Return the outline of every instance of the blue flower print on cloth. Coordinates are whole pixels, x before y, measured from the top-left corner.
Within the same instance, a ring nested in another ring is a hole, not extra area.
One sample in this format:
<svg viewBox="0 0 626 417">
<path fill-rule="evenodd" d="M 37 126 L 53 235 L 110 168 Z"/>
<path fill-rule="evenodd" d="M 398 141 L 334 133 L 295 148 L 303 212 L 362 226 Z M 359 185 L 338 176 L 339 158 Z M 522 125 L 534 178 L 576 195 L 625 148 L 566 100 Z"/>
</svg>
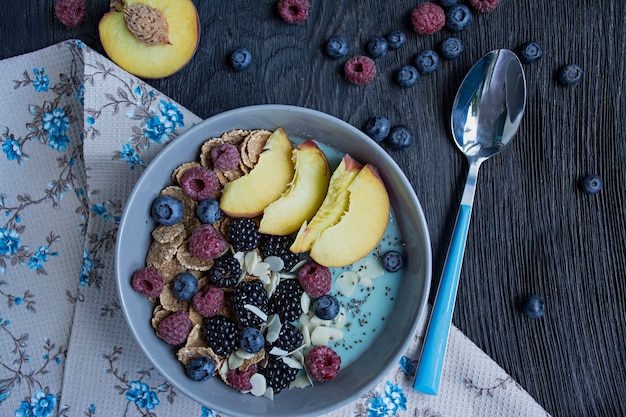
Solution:
<svg viewBox="0 0 626 417">
<path fill-rule="evenodd" d="M 35 393 L 30 401 L 22 401 L 19 409 L 15 410 L 15 417 L 52 417 L 55 413 L 57 405 L 57 397 L 43 390 L 40 390 Z"/>
<path fill-rule="evenodd" d="M 150 389 L 148 385 L 142 382 L 138 381 L 130 381 L 128 389 L 126 392 L 126 399 L 131 402 L 137 405 L 137 407 L 148 410 L 152 410 L 161 403 L 160 402 L 156 393 Z"/>
</svg>

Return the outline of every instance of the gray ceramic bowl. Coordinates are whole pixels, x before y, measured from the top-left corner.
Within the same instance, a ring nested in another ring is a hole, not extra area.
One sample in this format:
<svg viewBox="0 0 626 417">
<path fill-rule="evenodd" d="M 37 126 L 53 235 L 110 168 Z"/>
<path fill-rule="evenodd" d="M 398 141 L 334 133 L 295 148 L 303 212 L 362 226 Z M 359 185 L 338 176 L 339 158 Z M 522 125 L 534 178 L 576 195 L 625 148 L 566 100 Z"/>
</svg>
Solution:
<svg viewBox="0 0 626 417">
<path fill-rule="evenodd" d="M 426 304 L 430 286 L 431 268 L 431 250 L 426 222 L 421 207 L 407 178 L 388 154 L 377 144 L 353 126 L 327 114 L 304 108 L 281 105 L 261 105 L 236 109 L 214 116 L 193 127 L 170 144 L 153 160 L 137 182 L 129 198 L 119 227 L 116 250 L 116 273 L 119 295 L 127 323 L 138 344 L 158 371 L 184 394 L 213 410 L 231 416 L 271 416 L 275 417 L 316 416 L 326 413 L 352 402 L 382 379 L 397 363 L 414 335 L 418 321 Z M 162 188 L 170 184 L 170 173 L 180 164 L 197 158 L 200 145 L 208 138 L 219 136 L 224 132 L 234 129 L 252 129 L 263 128 L 272 130 L 283 126 L 288 134 L 303 138 L 311 138 L 350 154 L 359 162 L 376 164 L 387 187 L 408 255 L 395 304 L 390 314 L 385 319 L 386 327 L 379 330 L 379 335 L 371 347 L 356 361 L 342 369 L 333 381 L 302 389 L 283 390 L 272 400 L 242 394 L 227 386 L 217 377 L 201 383 L 188 380 L 182 365 L 175 358 L 176 349 L 159 340 L 150 324 L 153 305 L 144 297 L 135 292 L 130 285 L 130 278 L 133 272 L 145 265 L 145 256 L 151 241 L 151 231 L 155 225 L 149 215 L 151 203 Z"/>
</svg>

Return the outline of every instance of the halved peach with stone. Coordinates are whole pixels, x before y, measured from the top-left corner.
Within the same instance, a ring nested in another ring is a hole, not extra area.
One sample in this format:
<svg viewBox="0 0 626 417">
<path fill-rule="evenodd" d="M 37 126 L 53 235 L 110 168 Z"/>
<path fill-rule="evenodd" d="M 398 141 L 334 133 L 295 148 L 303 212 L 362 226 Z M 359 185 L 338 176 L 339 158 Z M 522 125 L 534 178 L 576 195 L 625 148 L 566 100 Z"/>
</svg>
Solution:
<svg viewBox="0 0 626 417">
<path fill-rule="evenodd" d="M 166 77 L 178 71 L 190 61 L 196 51 L 200 36 L 200 27 L 197 9 L 191 0 L 111 0 L 111 10 L 102 17 L 99 24 L 99 34 L 102 45 L 109 58 L 122 68 L 131 73 L 140 77 L 153 79 Z"/>
</svg>

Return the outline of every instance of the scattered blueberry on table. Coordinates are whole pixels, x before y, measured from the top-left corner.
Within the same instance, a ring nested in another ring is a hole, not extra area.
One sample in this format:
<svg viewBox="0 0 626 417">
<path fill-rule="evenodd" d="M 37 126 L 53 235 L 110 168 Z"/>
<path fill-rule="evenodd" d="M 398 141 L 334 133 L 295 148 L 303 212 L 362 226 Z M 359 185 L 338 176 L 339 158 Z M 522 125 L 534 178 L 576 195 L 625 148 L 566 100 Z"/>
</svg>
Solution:
<svg viewBox="0 0 626 417">
<path fill-rule="evenodd" d="M 461 39 L 452 36 L 445 39 L 440 43 L 440 52 L 442 57 L 449 60 L 457 58 L 464 50 L 464 45 Z"/>
<path fill-rule="evenodd" d="M 386 37 L 388 43 L 389 49 L 396 50 L 402 47 L 405 43 L 407 39 L 405 33 L 400 30 L 395 30 L 390 32 Z"/>
<path fill-rule="evenodd" d="M 527 64 L 534 62 L 540 59 L 543 55 L 543 50 L 540 44 L 534 41 L 530 41 L 523 44 L 519 49 L 519 57 L 522 63 Z"/>
<path fill-rule="evenodd" d="M 428 49 L 429 50 L 424 50 L 418 53 L 415 59 L 415 65 L 419 72 L 424 75 L 433 73 L 438 68 L 439 60 L 439 55 L 435 51 Z"/>
<path fill-rule="evenodd" d="M 445 27 L 454 32 L 459 32 L 465 29 L 473 20 L 471 10 L 466 6 L 462 4 L 456 4 L 451 7 L 447 10 L 445 14 L 446 16 Z"/>
<path fill-rule="evenodd" d="M 390 121 L 386 117 L 382 116 L 375 116 L 368 119 L 365 126 L 364 131 L 370 138 L 376 142 L 380 142 L 387 138 L 389 134 L 391 128 Z"/>
<path fill-rule="evenodd" d="M 579 84 L 582 80 L 584 72 L 582 68 L 577 64 L 569 64 L 560 69 L 558 78 L 560 83 L 565 86 L 573 86 Z"/>
<path fill-rule="evenodd" d="M 333 59 L 337 59 L 346 56 L 348 53 L 348 43 L 346 38 L 342 35 L 338 34 L 339 35 L 335 35 L 328 39 L 325 45 L 325 52 L 327 56 Z"/>
<path fill-rule="evenodd" d="M 439 3 L 442 7 L 447 8 L 456 5 L 458 2 L 458 0 L 439 0 Z"/>
<path fill-rule="evenodd" d="M 248 49 L 244 48 L 239 48 L 232 52 L 230 60 L 232 66 L 235 70 L 240 71 L 247 69 L 251 65 L 252 61 L 252 55 Z"/>
<path fill-rule="evenodd" d="M 530 295 L 525 301 L 522 308 L 524 315 L 532 319 L 537 319 L 542 317 L 545 313 L 545 305 L 544 301 L 542 297 L 538 295 Z"/>
<path fill-rule="evenodd" d="M 390 133 L 386 140 L 387 144 L 392 148 L 397 150 L 407 148 L 413 143 L 414 139 L 413 133 L 406 127 L 402 125 L 400 125 L 391 129 Z"/>
<path fill-rule="evenodd" d="M 588 194 L 595 194 L 601 191 L 603 187 L 603 183 L 602 178 L 598 175 L 594 174 L 590 174 L 580 179 L 579 186 L 582 191 Z"/>
<path fill-rule="evenodd" d="M 410 65 L 405 65 L 397 72 L 395 78 L 398 85 L 404 88 L 412 87 L 418 82 L 419 78 L 419 71 L 414 66 Z"/>
<path fill-rule="evenodd" d="M 369 55 L 373 58 L 380 58 L 386 55 L 389 48 L 389 43 L 386 38 L 380 37 L 376 37 L 368 42 L 367 48 Z"/>
</svg>

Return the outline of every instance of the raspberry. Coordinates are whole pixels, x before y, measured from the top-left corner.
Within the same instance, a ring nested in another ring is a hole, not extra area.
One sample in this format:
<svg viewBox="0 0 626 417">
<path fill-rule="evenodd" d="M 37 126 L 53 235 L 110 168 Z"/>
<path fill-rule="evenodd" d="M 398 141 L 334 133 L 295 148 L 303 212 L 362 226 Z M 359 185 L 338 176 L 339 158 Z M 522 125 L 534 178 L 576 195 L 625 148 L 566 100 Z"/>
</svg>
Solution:
<svg viewBox="0 0 626 417">
<path fill-rule="evenodd" d="M 278 10 L 281 16 L 285 22 L 292 24 L 296 24 L 302 22 L 307 19 L 309 12 L 310 6 L 310 2 L 307 0 L 279 0 L 278 5 Z"/>
<path fill-rule="evenodd" d="M 216 146 L 212 148 L 210 153 L 213 165 L 216 169 L 224 171 L 228 171 L 234 169 L 238 167 L 240 162 L 240 153 L 237 147 L 232 144 L 224 143 Z"/>
<path fill-rule="evenodd" d="M 347 61 L 344 66 L 344 72 L 347 79 L 351 82 L 358 85 L 364 85 L 372 82 L 376 74 L 376 67 L 374 62 L 371 58 L 364 56 L 356 56 Z"/>
<path fill-rule="evenodd" d="M 184 342 L 192 328 L 193 324 L 189 318 L 187 312 L 183 310 L 179 310 L 160 321 L 157 327 L 157 335 L 167 343 L 173 345 L 178 345 Z"/>
<path fill-rule="evenodd" d="M 232 384 L 234 388 L 240 391 L 248 391 L 252 389 L 252 386 L 250 382 L 250 378 L 257 372 L 257 368 L 256 364 L 251 364 L 243 371 L 236 369 L 232 369 L 228 371 L 227 376 L 228 381 Z"/>
<path fill-rule="evenodd" d="M 488 12 L 493 10 L 499 5 L 500 1 L 501 0 L 469 0 L 470 5 L 476 10 L 480 12 Z"/>
<path fill-rule="evenodd" d="M 59 21 L 65 25 L 72 28 L 77 26 L 82 23 L 86 15 L 86 0 L 57 0 L 55 4 L 55 14 Z"/>
<path fill-rule="evenodd" d="M 310 261 L 301 268 L 298 273 L 298 280 L 303 289 L 313 298 L 318 298 L 330 291 L 332 283 L 332 277 L 329 269 L 313 261 Z"/>
<path fill-rule="evenodd" d="M 204 259 L 214 259 L 225 253 L 228 247 L 228 243 L 222 234 L 217 231 L 211 224 L 204 224 L 193 230 L 189 243 L 189 250 L 194 257 Z"/>
<path fill-rule="evenodd" d="M 411 17 L 412 25 L 415 32 L 419 34 L 432 34 L 437 32 L 443 28 L 445 23 L 446 18 L 444 10 L 437 4 L 430 2 L 420 3 L 412 12 Z"/>
<path fill-rule="evenodd" d="M 307 354 L 305 362 L 309 375 L 316 381 L 322 382 L 332 380 L 337 374 L 341 365 L 341 359 L 337 353 L 330 348 L 325 346 L 316 346 Z"/>
<path fill-rule="evenodd" d="M 197 166 L 190 169 L 184 173 L 181 179 L 181 185 L 185 193 L 194 200 L 203 200 L 208 198 L 214 196 L 217 191 L 220 184 L 216 174 L 210 169 L 201 166 Z"/>
<path fill-rule="evenodd" d="M 192 298 L 192 307 L 205 317 L 213 317 L 224 307 L 224 291 L 220 288 L 210 284 L 207 284 L 198 291 Z"/>
<path fill-rule="evenodd" d="M 158 271 L 151 268 L 142 268 L 134 273 L 131 280 L 131 284 L 134 290 L 147 297 L 155 297 L 159 296 L 164 286 L 164 280 Z"/>
</svg>

